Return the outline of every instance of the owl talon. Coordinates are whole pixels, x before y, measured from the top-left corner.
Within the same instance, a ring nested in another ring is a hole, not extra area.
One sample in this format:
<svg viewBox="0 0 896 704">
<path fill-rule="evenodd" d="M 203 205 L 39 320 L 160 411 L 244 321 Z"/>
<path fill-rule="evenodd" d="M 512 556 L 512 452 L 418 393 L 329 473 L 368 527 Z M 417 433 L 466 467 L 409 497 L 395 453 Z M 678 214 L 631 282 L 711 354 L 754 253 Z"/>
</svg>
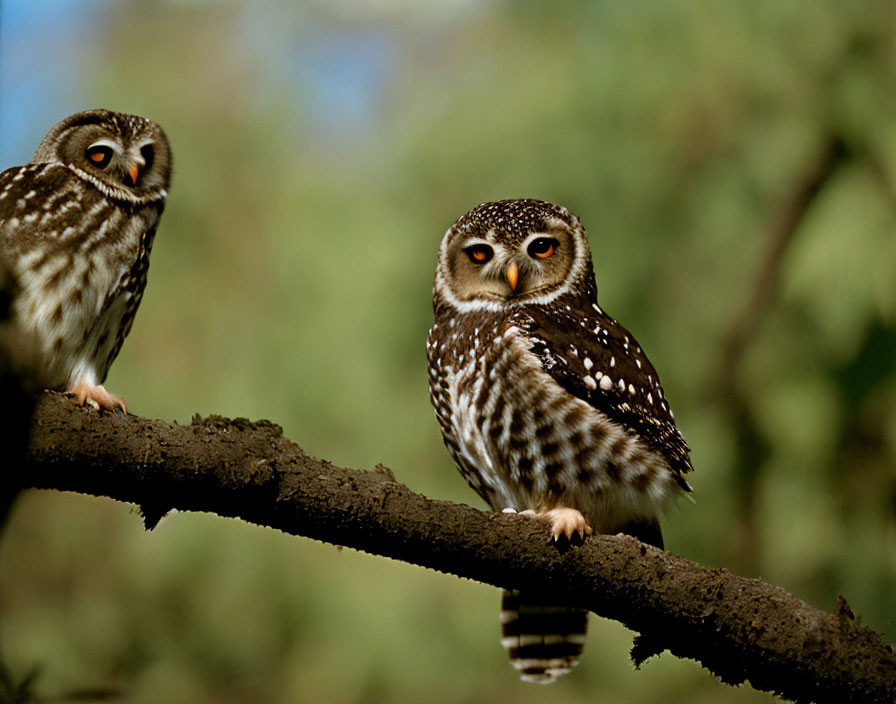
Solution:
<svg viewBox="0 0 896 704">
<path fill-rule="evenodd" d="M 564 535 L 568 541 L 572 542 L 575 536 L 579 536 L 582 541 L 594 532 L 588 524 L 580 511 L 570 508 L 559 508 L 547 512 L 544 516 L 550 520 L 552 525 L 551 528 L 553 539 L 556 543 Z"/>
<path fill-rule="evenodd" d="M 121 397 L 108 393 L 102 385 L 94 385 L 82 380 L 78 384 L 74 389 L 70 391 L 79 406 L 89 405 L 96 410 L 104 409 L 112 411 L 117 408 L 126 414 L 127 408 L 124 400 Z"/>
<path fill-rule="evenodd" d="M 518 515 L 523 516 L 548 520 L 551 522 L 552 539 L 556 542 L 564 535 L 568 541 L 572 542 L 577 536 L 582 541 L 594 532 L 588 524 L 582 513 L 576 509 L 570 508 L 558 508 L 543 513 L 532 509 L 528 509 L 518 512 Z M 504 508 L 503 513 L 513 512 L 517 514 L 516 510 Z"/>
</svg>

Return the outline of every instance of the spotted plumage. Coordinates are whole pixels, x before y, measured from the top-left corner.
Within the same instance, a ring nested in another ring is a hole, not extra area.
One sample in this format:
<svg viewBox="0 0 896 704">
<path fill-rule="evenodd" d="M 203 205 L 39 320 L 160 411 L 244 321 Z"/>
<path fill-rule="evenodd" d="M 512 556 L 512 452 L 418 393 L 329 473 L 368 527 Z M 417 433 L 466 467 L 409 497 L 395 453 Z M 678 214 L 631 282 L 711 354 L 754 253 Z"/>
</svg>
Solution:
<svg viewBox="0 0 896 704">
<path fill-rule="evenodd" d="M 578 219 L 562 207 L 535 200 L 511 200 L 482 204 L 458 220 L 442 240 L 434 287 L 435 320 L 427 343 L 431 397 L 446 445 L 465 479 L 493 509 L 533 513 L 550 519 L 555 538 L 585 538 L 592 529 L 606 533 L 626 532 L 661 547 L 662 539 L 657 518 L 666 502 L 690 488 L 683 476 L 691 470 L 688 447 L 677 428 L 656 372 L 634 337 L 599 307 L 588 243 Z M 549 683 L 576 663 L 584 640 L 585 617 L 582 611 L 565 611 L 553 621 L 542 616 L 553 608 L 531 595 L 507 593 L 502 612 L 503 642 L 524 679 Z"/>
<path fill-rule="evenodd" d="M 101 386 L 130 329 L 145 288 L 151 248 L 169 185 L 171 156 L 168 141 L 157 124 L 144 118 L 99 109 L 74 114 L 57 124 L 40 143 L 30 163 L 0 172 L 0 255 L 8 261 L 21 289 L 14 305 L 14 323 L 22 340 L 27 339 L 35 350 L 30 366 L 42 385 L 71 392 L 79 403 L 125 410 L 124 401 Z"/>
</svg>

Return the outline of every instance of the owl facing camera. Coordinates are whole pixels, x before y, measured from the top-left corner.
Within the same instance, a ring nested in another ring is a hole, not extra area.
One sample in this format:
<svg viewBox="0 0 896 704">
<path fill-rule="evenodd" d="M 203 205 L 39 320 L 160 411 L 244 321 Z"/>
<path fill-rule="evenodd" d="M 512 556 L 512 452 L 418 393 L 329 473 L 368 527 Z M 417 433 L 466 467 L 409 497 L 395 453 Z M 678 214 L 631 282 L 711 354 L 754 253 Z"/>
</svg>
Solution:
<svg viewBox="0 0 896 704">
<path fill-rule="evenodd" d="M 658 547 L 664 546 L 657 517 L 672 498 L 691 489 L 683 476 L 692 469 L 687 445 L 676 426 L 657 373 L 632 335 L 599 307 L 589 245 L 579 220 L 562 206 L 523 198 L 482 204 L 460 218 L 442 238 L 433 288 L 435 318 L 427 343 L 430 395 L 445 443 L 465 480 L 493 509 L 520 513 L 549 520 L 554 539 L 579 542 L 593 532 L 629 534 Z M 587 611 L 553 602 L 549 595 L 505 591 L 501 613 L 502 643 L 524 681 L 550 683 L 577 663 L 585 640 Z"/>
</svg>

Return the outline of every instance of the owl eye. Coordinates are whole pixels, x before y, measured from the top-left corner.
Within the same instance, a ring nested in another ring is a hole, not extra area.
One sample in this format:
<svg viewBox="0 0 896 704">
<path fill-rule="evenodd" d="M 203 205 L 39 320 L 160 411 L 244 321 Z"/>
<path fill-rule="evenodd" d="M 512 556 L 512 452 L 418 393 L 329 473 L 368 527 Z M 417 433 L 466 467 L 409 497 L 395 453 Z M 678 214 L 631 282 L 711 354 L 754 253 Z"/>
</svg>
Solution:
<svg viewBox="0 0 896 704">
<path fill-rule="evenodd" d="M 556 239 L 548 237 L 540 237 L 533 240 L 527 248 L 527 252 L 530 257 L 544 259 L 552 256 L 558 244 Z"/>
<path fill-rule="evenodd" d="M 143 158 L 145 163 L 143 168 L 143 172 L 149 170 L 152 165 L 154 157 L 154 151 L 152 145 L 146 145 L 140 148 L 140 153 Z"/>
<path fill-rule="evenodd" d="M 92 163 L 100 168 L 105 168 L 110 162 L 112 155 L 112 149 L 107 146 L 100 145 L 89 147 L 86 152 L 86 156 Z"/>
<path fill-rule="evenodd" d="M 493 256 L 494 252 L 491 246 L 484 244 L 476 244 L 465 248 L 465 252 L 472 262 L 478 264 L 483 264 L 489 261 Z"/>
</svg>

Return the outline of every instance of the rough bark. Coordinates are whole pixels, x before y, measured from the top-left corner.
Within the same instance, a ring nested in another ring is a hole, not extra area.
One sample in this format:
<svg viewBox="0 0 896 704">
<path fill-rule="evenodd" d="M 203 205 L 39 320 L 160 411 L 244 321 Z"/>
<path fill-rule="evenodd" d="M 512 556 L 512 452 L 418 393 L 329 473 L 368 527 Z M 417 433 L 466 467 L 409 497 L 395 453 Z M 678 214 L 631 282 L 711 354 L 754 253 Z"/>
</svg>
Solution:
<svg viewBox="0 0 896 704">
<path fill-rule="evenodd" d="M 427 498 L 398 483 L 385 467 L 372 472 L 345 469 L 306 454 L 273 424 L 212 416 L 184 426 L 117 413 L 102 413 L 77 407 L 63 395 L 47 393 L 38 401 L 28 455 L 21 472 L 25 486 L 105 496 L 142 506 L 150 528 L 168 509 L 206 511 L 381 555 L 505 588 L 543 589 L 641 633 L 653 649 L 658 644 L 677 656 L 694 659 L 729 684 L 744 682 L 799 702 L 896 702 L 896 654 L 875 631 L 857 625 L 843 600 L 837 614 L 826 613 L 767 583 L 706 567 L 624 536 L 593 536 L 582 546 L 558 550 L 550 541 L 547 525 L 525 517 L 487 513 L 470 507 Z"/>
</svg>

